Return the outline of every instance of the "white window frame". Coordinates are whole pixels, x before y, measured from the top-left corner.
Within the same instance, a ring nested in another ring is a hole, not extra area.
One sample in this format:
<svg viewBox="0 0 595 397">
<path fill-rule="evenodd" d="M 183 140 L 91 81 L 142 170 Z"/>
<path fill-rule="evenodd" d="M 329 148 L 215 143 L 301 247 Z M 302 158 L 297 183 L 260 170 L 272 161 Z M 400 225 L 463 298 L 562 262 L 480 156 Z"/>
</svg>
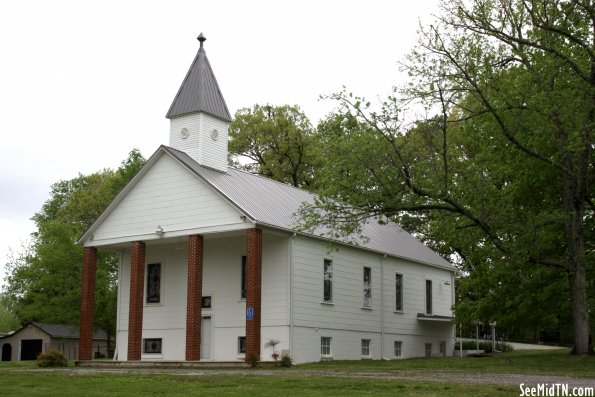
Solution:
<svg viewBox="0 0 595 397">
<path fill-rule="evenodd" d="M 321 339 L 320 352 L 322 357 L 328 357 L 332 356 L 332 337 L 328 337 L 322 336 Z"/>
<path fill-rule="evenodd" d="M 403 342 L 401 341 L 394 341 L 394 356 L 397 357 L 402 357 L 402 346 Z"/>
<path fill-rule="evenodd" d="M 403 313 L 404 309 L 404 278 L 403 273 L 397 272 L 395 274 L 395 309 L 394 311 L 399 313 Z M 396 288 L 397 283 L 397 279 L 399 279 L 400 277 L 400 291 Z M 400 299 L 400 304 L 401 308 L 397 307 L 397 300 Z"/>
<path fill-rule="evenodd" d="M 362 283 L 362 308 L 371 309 L 373 305 L 372 284 L 372 268 L 368 266 L 363 266 Z M 370 271 L 369 272 L 368 279 L 368 283 L 366 286 L 366 270 Z"/>
<path fill-rule="evenodd" d="M 322 303 L 329 304 L 333 304 L 333 271 L 334 273 L 333 264 L 333 260 L 329 258 L 323 258 L 323 284 L 322 299 Z M 326 299 L 326 288 L 327 284 L 326 281 L 328 281 L 329 289 L 329 299 Z M 327 264 L 330 271 L 331 272 L 327 272 Z"/>
<path fill-rule="evenodd" d="M 371 357 L 371 339 L 361 339 L 361 356 L 364 357 Z"/>
</svg>

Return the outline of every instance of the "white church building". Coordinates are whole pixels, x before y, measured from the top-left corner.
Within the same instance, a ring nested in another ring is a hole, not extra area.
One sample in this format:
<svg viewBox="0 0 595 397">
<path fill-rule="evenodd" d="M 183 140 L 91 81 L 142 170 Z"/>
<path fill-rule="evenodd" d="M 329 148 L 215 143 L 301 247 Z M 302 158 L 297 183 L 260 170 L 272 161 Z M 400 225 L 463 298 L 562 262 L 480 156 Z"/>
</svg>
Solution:
<svg viewBox="0 0 595 397">
<path fill-rule="evenodd" d="M 382 225 L 372 220 L 363 227 L 365 241 L 359 245 L 323 237 L 316 231 L 308 233 L 299 230 L 296 214 L 302 203 L 312 203 L 315 196 L 309 192 L 259 176 L 227 167 L 228 129 L 231 117 L 204 50 L 204 37 L 201 33 L 199 50 L 167 114 L 170 121 L 169 145 L 159 147 L 132 181 L 123 190 L 80 240 L 84 253 L 79 356 L 81 360 L 91 360 L 92 350 L 96 257 L 98 249 L 116 252 L 120 255 L 117 313 L 117 361 L 243 361 L 255 355 L 264 361 L 272 360 L 272 350 L 264 347 L 268 339 L 279 339 L 278 352 L 289 354 L 298 363 L 335 359 L 391 359 L 452 354 L 454 338 L 453 314 L 455 267 L 395 224 Z"/>
</svg>

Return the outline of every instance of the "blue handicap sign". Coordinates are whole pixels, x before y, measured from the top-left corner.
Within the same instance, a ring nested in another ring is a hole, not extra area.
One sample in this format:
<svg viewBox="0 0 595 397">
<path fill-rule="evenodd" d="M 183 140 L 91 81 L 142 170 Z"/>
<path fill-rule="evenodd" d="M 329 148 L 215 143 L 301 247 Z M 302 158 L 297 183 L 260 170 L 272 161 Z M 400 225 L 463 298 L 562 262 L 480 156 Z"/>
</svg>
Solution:
<svg viewBox="0 0 595 397">
<path fill-rule="evenodd" d="M 253 320 L 254 318 L 254 311 L 253 307 L 248 307 L 246 311 L 247 319 L 248 320 Z"/>
</svg>

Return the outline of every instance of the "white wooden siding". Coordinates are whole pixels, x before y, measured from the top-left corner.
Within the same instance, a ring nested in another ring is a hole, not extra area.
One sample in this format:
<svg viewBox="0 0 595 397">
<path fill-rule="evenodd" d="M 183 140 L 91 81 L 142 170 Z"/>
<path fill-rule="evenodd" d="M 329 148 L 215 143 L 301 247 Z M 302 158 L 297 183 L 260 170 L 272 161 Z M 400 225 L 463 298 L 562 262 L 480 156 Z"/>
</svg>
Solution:
<svg viewBox="0 0 595 397">
<path fill-rule="evenodd" d="M 294 353 L 295 362 L 320 361 L 320 337 L 325 336 L 333 338 L 332 347 L 334 359 L 361 359 L 361 339 L 371 339 L 371 355 L 373 359 L 388 358 L 394 358 L 393 344 L 395 340 L 403 341 L 402 357 L 425 356 L 425 343 L 432 343 L 434 353 L 438 355 L 440 341 L 447 341 L 447 352 L 452 352 L 454 325 L 448 322 L 418 321 L 417 313 L 425 313 L 425 279 L 432 279 L 433 293 L 433 315 L 452 316 L 452 275 L 450 271 L 395 258 L 388 258 L 354 248 L 328 244 L 314 239 L 297 237 L 292 241 Z M 323 258 L 333 259 L 333 304 L 322 303 L 323 285 Z M 362 308 L 363 285 L 363 267 L 370 267 L 372 272 L 372 309 Z M 395 273 L 403 274 L 403 312 L 395 312 Z"/>
<path fill-rule="evenodd" d="M 99 245 L 111 239 L 122 239 L 130 241 L 137 239 L 157 239 L 155 231 L 159 224 L 164 229 L 166 237 L 188 234 L 188 229 L 207 228 L 244 228 L 248 226 L 240 219 L 240 212 L 227 202 L 216 192 L 168 155 L 163 154 L 151 168 L 99 226 L 94 233 L 93 240 L 87 245 Z"/>
<path fill-rule="evenodd" d="M 186 153 L 200 164 L 209 167 L 223 171 L 227 171 L 228 135 L 228 123 L 203 113 L 193 113 L 171 119 L 170 128 L 170 146 Z M 217 140 L 211 139 L 211 132 L 216 128 L 219 134 Z M 185 127 L 189 133 L 188 138 L 182 138 L 181 131 Z"/>
</svg>

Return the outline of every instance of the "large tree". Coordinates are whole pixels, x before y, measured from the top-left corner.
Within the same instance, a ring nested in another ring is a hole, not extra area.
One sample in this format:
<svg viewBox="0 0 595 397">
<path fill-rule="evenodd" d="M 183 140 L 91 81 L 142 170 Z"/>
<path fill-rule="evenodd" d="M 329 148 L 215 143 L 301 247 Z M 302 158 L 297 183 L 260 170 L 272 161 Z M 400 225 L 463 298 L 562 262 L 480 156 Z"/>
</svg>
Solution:
<svg viewBox="0 0 595 397">
<path fill-rule="evenodd" d="M 314 174 L 316 169 L 320 162 L 315 139 L 315 132 L 309 120 L 299 107 L 286 105 L 278 106 L 257 104 L 251 108 L 244 108 L 237 111 L 230 127 L 230 133 L 229 152 L 232 164 L 247 171 L 266 176 L 279 181 L 301 188 L 312 189 L 315 181 Z"/>
<path fill-rule="evenodd" d="M 51 323 L 78 324 L 80 311 L 81 276 L 82 264 L 82 247 L 76 242 L 113 199 L 138 171 L 145 161 L 137 150 L 133 150 L 116 171 L 108 169 L 89 175 L 80 175 L 74 179 L 60 181 L 52 186 L 49 200 L 44 203 L 40 211 L 33 216 L 38 231 L 32 235 L 31 244 L 9 261 L 6 293 L 11 302 L 13 311 L 21 322 L 37 321 Z M 110 336 L 115 332 L 118 258 L 116 254 L 99 251 L 98 259 L 95 302 L 97 307 L 95 319 L 95 327 L 106 331 Z"/>
<path fill-rule="evenodd" d="M 421 29 L 420 43 L 405 65 L 412 79 L 411 86 L 388 99 L 379 111 L 371 111 L 366 101 L 343 92 L 333 96 L 343 105 L 337 120 L 350 133 L 336 136 L 326 157 L 336 155 L 326 168 L 325 199 L 319 203 L 328 212 L 310 212 L 310 220 L 347 224 L 346 233 L 370 215 L 395 218 L 459 263 L 468 278 L 465 291 L 467 307 L 460 305 L 458 313 L 472 312 L 494 321 L 509 313 L 530 313 L 540 298 L 561 320 L 571 318 L 575 354 L 591 354 L 589 308 L 593 303 L 592 287 L 595 178 L 592 152 L 595 109 L 595 12 L 592 1 L 477 0 L 444 2 L 443 10 L 435 24 Z M 407 114 L 407 109 L 420 109 L 420 104 L 433 116 L 422 122 Z M 540 325 L 554 321 L 551 315 L 534 318 Z M 353 154 L 347 162 L 340 155 L 350 149 Z M 559 293 L 566 293 L 567 299 L 555 299 Z M 564 316 L 559 315 L 566 307 L 571 312 Z M 482 305 L 468 305 L 475 300 Z"/>
</svg>

